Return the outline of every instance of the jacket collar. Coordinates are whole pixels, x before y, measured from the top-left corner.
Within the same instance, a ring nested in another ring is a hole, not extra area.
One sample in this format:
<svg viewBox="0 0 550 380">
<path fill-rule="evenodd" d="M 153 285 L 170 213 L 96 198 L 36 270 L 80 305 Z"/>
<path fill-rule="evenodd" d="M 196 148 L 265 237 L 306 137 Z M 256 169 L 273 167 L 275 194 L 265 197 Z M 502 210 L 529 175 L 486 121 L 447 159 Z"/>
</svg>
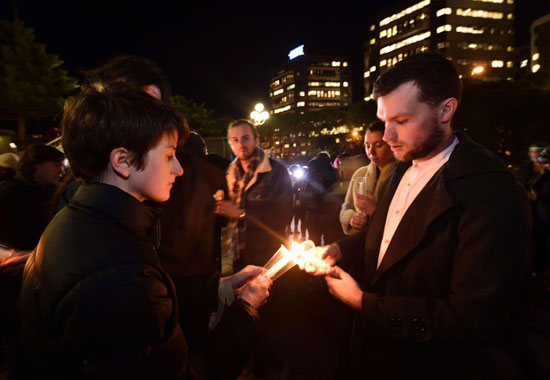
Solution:
<svg viewBox="0 0 550 380">
<path fill-rule="evenodd" d="M 129 194 L 114 186 L 102 183 L 90 183 L 80 186 L 70 203 L 75 206 L 90 209 L 101 213 L 117 223 L 118 223 L 142 240 L 147 241 L 158 247 L 159 235 L 160 231 L 158 227 L 161 212 L 139 201 Z"/>
<path fill-rule="evenodd" d="M 263 173 L 272 171 L 272 167 L 267 156 L 264 151 L 263 159 L 259 164 L 255 172 L 253 177 L 248 184 L 244 190 L 245 191 L 247 190 L 256 182 L 258 173 Z M 237 165 L 237 157 L 231 163 L 228 168 L 226 173 L 226 177 L 228 185 L 228 189 L 232 189 L 236 179 L 234 175 L 235 170 L 235 165 Z"/>
</svg>

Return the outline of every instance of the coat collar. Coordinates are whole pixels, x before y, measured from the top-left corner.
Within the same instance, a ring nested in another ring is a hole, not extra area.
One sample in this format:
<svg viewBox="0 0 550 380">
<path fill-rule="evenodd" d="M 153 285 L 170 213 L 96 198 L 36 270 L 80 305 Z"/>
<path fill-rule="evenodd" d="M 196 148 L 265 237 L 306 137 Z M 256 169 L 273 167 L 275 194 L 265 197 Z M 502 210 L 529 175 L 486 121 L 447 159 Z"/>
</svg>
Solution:
<svg viewBox="0 0 550 380">
<path fill-rule="evenodd" d="M 269 160 L 267 156 L 264 151 L 263 159 L 259 164 L 255 172 L 253 177 L 248 184 L 244 190 L 245 192 L 257 181 L 257 177 L 258 173 L 263 173 L 272 171 L 272 167 Z M 233 189 L 234 184 L 236 180 L 234 173 L 235 171 L 235 165 L 237 165 L 237 157 L 231 163 L 228 168 L 226 172 L 226 177 L 228 185 L 228 189 Z"/>
<path fill-rule="evenodd" d="M 159 232 L 157 224 L 159 220 L 161 211 L 153 208 L 139 201 L 129 194 L 114 186 L 102 183 L 91 183 L 80 186 L 70 203 L 76 206 L 93 210 L 99 212 L 115 222 L 121 225 L 142 240 L 151 242 L 153 245 L 158 246 Z"/>
<path fill-rule="evenodd" d="M 494 172 L 506 172 L 506 168 L 495 155 L 488 151 L 480 145 L 474 142 L 461 132 L 455 132 L 459 142 L 453 151 L 447 163 L 433 176 L 410 206 L 403 217 L 390 243 L 379 268 L 375 272 L 372 277 L 371 285 L 375 285 L 378 280 L 393 266 L 409 254 L 421 241 L 430 225 L 443 213 L 455 206 L 455 200 L 446 189 L 447 182 L 466 176 Z M 372 256 L 378 256 L 381 241 L 385 225 L 386 214 L 399 183 L 407 169 L 411 166 L 411 162 L 400 162 L 383 192 L 389 196 L 383 197 L 378 208 L 384 215 L 378 215 L 377 222 L 372 225 L 367 236 L 366 249 Z M 369 262 L 367 270 L 373 271 L 372 265 L 376 266 L 376 260 Z"/>
</svg>

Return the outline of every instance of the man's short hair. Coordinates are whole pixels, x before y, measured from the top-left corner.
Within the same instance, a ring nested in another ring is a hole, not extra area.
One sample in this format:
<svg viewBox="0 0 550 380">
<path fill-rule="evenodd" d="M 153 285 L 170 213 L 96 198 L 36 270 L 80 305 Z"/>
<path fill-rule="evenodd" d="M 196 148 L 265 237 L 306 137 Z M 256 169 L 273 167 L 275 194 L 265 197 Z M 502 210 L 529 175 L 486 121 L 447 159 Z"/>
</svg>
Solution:
<svg viewBox="0 0 550 380">
<path fill-rule="evenodd" d="M 227 130 L 228 135 L 231 128 L 243 125 L 246 125 L 250 127 L 255 138 L 259 137 L 258 136 L 258 133 L 255 125 L 250 120 L 244 119 L 239 119 L 229 123 Z"/>
<path fill-rule="evenodd" d="M 460 101 L 462 86 L 457 70 L 452 61 L 433 51 L 413 55 L 406 58 L 378 77 L 374 85 L 373 96 L 375 100 L 380 97 L 388 94 L 404 83 L 412 81 L 416 84 L 419 90 L 419 101 L 427 103 L 431 105 L 438 105 L 446 99 L 453 97 Z"/>
<path fill-rule="evenodd" d="M 64 113 L 61 123 L 63 147 L 75 176 L 88 180 L 97 180 L 109 165 L 111 150 L 122 146 L 130 151 L 130 164 L 134 166 L 139 170 L 145 166 L 145 154 L 156 145 L 165 133 L 178 133 L 179 140 L 183 140 L 188 136 L 189 131 L 185 118 L 178 112 L 166 104 L 158 101 L 141 91 L 132 91 L 123 87 L 114 87 L 100 91 L 90 88 L 70 98 L 65 102 Z"/>
<path fill-rule="evenodd" d="M 203 156 L 206 154 L 206 144 L 204 140 L 197 131 L 191 131 L 188 137 L 185 142 L 181 148 L 181 150 L 186 150 L 198 155 Z"/>
<path fill-rule="evenodd" d="M 29 146 L 17 164 L 17 170 L 21 176 L 30 181 L 34 181 L 34 176 L 36 168 L 36 165 L 46 162 L 58 162 L 65 159 L 65 155 L 57 149 L 53 147 L 42 144 L 37 144 Z"/>
<path fill-rule="evenodd" d="M 385 131 L 385 123 L 379 120 L 377 120 L 370 123 L 366 130 L 366 132 L 374 133 L 375 132 L 381 132 L 382 134 L 383 135 Z"/>
<path fill-rule="evenodd" d="M 135 91 L 141 91 L 144 85 L 155 85 L 160 88 L 162 101 L 168 103 L 171 92 L 170 84 L 166 76 L 161 68 L 153 62 L 145 58 L 133 55 L 120 55 L 112 58 L 98 68 L 84 72 L 85 77 L 89 84 L 97 89 L 104 87 L 108 87 L 114 84 L 123 83 L 126 87 Z"/>
</svg>

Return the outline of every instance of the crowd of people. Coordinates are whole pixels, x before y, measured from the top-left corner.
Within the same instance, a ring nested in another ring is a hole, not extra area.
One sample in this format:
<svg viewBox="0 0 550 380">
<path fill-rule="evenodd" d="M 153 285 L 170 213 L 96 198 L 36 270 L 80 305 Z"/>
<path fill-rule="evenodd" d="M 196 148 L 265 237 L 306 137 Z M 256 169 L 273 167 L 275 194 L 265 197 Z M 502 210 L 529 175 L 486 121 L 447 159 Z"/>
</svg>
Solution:
<svg viewBox="0 0 550 380">
<path fill-rule="evenodd" d="M 452 61 L 430 51 L 406 58 L 378 78 L 374 92 L 379 120 L 365 130 L 364 144 L 369 163 L 356 169 L 345 188 L 326 151 L 309 161 L 307 177 L 295 182 L 286 167 L 263 151 L 255 124 L 242 118 L 227 125 L 227 138 L 234 157 L 231 162 L 208 152 L 205 142 L 169 104 L 170 85 L 162 70 L 148 59 L 122 55 L 85 74 L 86 85 L 65 103 L 62 121 L 62 148 L 33 144 L 21 155 L 1 154 L 0 211 L 0 331 L 0 361 L 12 379 L 163 378 L 321 379 L 360 378 L 543 379 L 550 375 L 550 217 L 550 146 L 538 142 L 530 148 L 530 162 L 515 178 L 494 154 L 450 126 L 461 99 L 461 82 Z M 263 266 L 282 245 L 290 247 L 289 232 L 294 218 L 294 238 L 311 239 L 316 245 L 313 258 L 272 281 Z M 222 258 L 230 259 L 231 273 L 222 273 Z"/>
</svg>

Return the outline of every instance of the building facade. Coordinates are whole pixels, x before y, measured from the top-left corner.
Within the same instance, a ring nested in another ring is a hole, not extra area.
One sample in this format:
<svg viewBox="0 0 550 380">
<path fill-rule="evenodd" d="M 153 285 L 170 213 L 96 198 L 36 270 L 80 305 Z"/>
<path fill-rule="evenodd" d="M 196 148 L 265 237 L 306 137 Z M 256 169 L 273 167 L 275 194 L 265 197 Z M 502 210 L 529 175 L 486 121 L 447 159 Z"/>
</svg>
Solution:
<svg viewBox="0 0 550 380">
<path fill-rule="evenodd" d="M 303 54 L 303 44 L 289 54 L 289 60 L 272 71 L 269 93 L 271 102 L 272 114 L 287 113 L 301 113 L 329 108 L 338 108 L 350 105 L 352 100 L 351 82 L 352 76 L 348 58 L 332 56 L 315 56 Z M 298 48 L 301 53 L 295 53 Z"/>
<path fill-rule="evenodd" d="M 372 19 L 370 23 L 368 39 L 365 43 L 364 63 L 365 61 L 364 83 L 367 96 L 366 100 L 370 99 L 374 82 L 378 76 L 407 56 L 430 50 L 437 50 L 455 62 L 462 77 L 475 77 L 486 81 L 511 80 L 514 75 L 514 0 L 410 0 L 403 1 Z"/>
<path fill-rule="evenodd" d="M 530 32 L 531 38 L 530 48 L 531 54 L 531 72 L 535 73 L 539 71 L 544 72 L 550 72 L 550 14 L 537 19 L 531 24 Z"/>
</svg>

